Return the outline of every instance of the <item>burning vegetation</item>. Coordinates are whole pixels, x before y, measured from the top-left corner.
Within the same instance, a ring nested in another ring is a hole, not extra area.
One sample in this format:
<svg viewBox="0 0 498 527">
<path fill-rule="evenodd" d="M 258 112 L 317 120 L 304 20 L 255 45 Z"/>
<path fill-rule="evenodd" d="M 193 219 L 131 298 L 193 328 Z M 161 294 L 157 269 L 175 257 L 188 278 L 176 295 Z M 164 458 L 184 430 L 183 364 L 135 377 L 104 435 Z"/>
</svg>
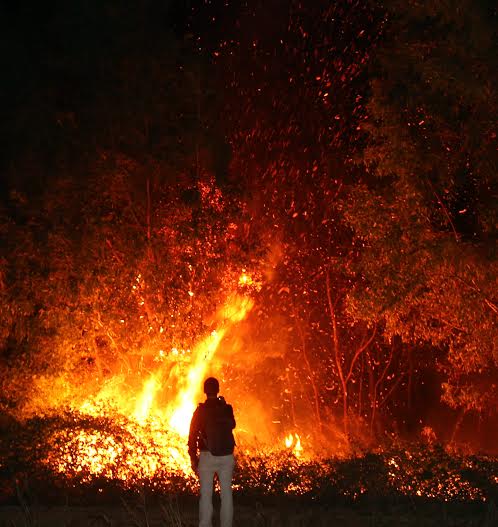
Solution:
<svg viewBox="0 0 498 527">
<path fill-rule="evenodd" d="M 218 376 L 235 411 L 238 466 L 234 483 L 237 492 L 302 496 L 316 499 L 397 496 L 435 500 L 487 501 L 496 499 L 498 479 L 496 452 L 498 386 L 497 137 L 495 8 L 481 2 L 467 19 L 466 1 L 451 13 L 445 8 L 387 1 L 383 7 L 351 0 L 312 3 L 274 0 L 245 9 L 233 2 L 193 2 L 191 11 L 160 13 L 156 1 L 127 9 L 98 7 L 99 26 L 75 36 L 75 48 L 59 56 L 56 35 L 72 41 L 68 22 L 95 17 L 82 6 L 68 9 L 66 25 L 48 13 L 12 66 L 2 136 L 6 138 L 0 206 L 0 327 L 1 493 L 10 497 L 17 482 L 29 477 L 67 489 L 150 488 L 160 492 L 195 492 L 196 484 L 186 447 L 189 424 L 206 376 Z M 31 90 L 29 72 L 17 68 L 36 51 L 52 73 Z M 166 32 L 156 24 L 164 18 L 175 20 Z M 26 19 L 13 9 L 13 29 Z M 116 42 L 103 45 L 110 33 Z"/>
</svg>

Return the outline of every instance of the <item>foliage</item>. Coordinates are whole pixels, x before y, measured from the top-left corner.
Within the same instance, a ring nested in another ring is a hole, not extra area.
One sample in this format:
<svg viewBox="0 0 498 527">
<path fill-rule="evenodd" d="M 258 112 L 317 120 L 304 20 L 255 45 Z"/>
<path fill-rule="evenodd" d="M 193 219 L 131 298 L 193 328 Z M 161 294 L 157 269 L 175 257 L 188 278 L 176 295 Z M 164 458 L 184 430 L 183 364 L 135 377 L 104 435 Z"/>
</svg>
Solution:
<svg viewBox="0 0 498 527">
<path fill-rule="evenodd" d="M 492 24 L 497 15 L 485 1 L 472 6 L 472 16 L 467 17 L 469 3 L 461 1 L 452 3 L 451 9 L 441 2 L 425 7 L 416 2 L 389 2 L 389 23 L 384 44 L 380 47 L 371 83 L 372 92 L 368 105 L 369 119 L 364 126 L 369 141 L 362 160 L 371 174 L 362 184 L 353 186 L 345 203 L 344 215 L 355 234 L 359 257 L 350 265 L 357 282 L 348 297 L 348 310 L 357 320 L 383 321 L 387 339 L 399 334 L 405 342 L 417 344 L 424 342 L 447 353 L 447 360 L 441 363 L 447 377 L 445 400 L 452 405 L 481 410 L 496 408 L 494 397 L 482 398 L 492 388 L 490 379 L 496 374 L 498 336 L 496 287 L 498 279 L 496 244 L 498 229 L 496 201 L 498 184 L 495 167 L 496 149 L 496 48 Z"/>
<path fill-rule="evenodd" d="M 212 142 L 217 127 L 206 119 L 214 106 L 203 59 L 196 57 L 191 43 L 157 27 L 150 34 L 134 22 L 134 16 L 151 25 L 147 2 L 129 11 L 118 3 L 98 8 L 102 17 L 94 39 L 100 41 L 111 27 L 116 42 L 100 51 L 88 49 L 95 62 L 79 61 L 80 44 L 60 55 L 47 44 L 39 50 L 44 61 L 55 63 L 52 77 L 43 79 L 46 96 L 43 124 L 36 123 L 31 116 L 41 109 L 37 94 L 23 94 L 24 114 L 10 115 L 16 134 L 27 134 L 21 150 L 13 152 L 5 175 L 9 194 L 2 196 L 1 213 L 2 250 L 0 260 L 0 297 L 2 304 L 0 331 L 2 404 L 17 412 L 32 411 L 84 397 L 101 387 L 111 374 L 135 372 L 138 383 L 160 352 L 184 354 L 203 335 L 211 330 L 210 317 L 237 283 L 240 270 L 263 258 L 264 246 L 255 238 L 247 240 L 241 235 L 247 218 L 240 199 L 219 186 L 221 170 L 215 162 L 219 146 Z M 84 6 L 73 6 L 46 21 L 59 33 L 68 30 L 64 24 L 89 14 Z M 81 77 L 89 77 L 82 85 L 95 95 L 78 101 L 72 82 Z M 62 102 L 56 94 L 65 89 L 69 92 Z M 36 141 L 28 128 L 35 127 Z"/>
<path fill-rule="evenodd" d="M 319 503 L 341 502 L 350 503 L 368 500 L 388 501 L 417 500 L 421 502 L 478 502 L 497 498 L 497 459 L 487 456 L 470 456 L 455 452 L 447 452 L 439 445 L 403 443 L 375 452 L 365 453 L 353 458 L 302 460 L 289 453 L 262 449 L 250 452 L 238 451 L 238 466 L 234 478 L 234 488 L 240 498 L 262 499 L 266 496 L 294 497 L 298 499 L 310 499 Z M 2 483 L 28 478 L 36 491 L 54 499 L 57 489 L 73 495 L 73 499 L 83 496 L 88 500 L 93 495 L 110 499 L 117 494 L 144 490 L 156 494 L 164 493 L 190 495 L 195 489 L 195 480 L 180 473 L 171 473 L 164 470 L 159 459 L 156 473 L 151 479 L 138 474 L 125 482 L 116 476 L 122 469 L 126 470 L 131 456 L 136 456 L 136 449 L 144 449 L 144 444 L 133 443 L 134 439 L 126 429 L 126 417 L 122 423 L 111 420 L 60 413 L 56 416 L 31 419 L 22 424 L 13 423 L 3 431 L 0 449 L 2 468 Z M 77 459 L 77 452 L 69 452 L 64 436 L 75 437 L 81 432 L 101 434 L 104 448 L 106 438 L 114 438 L 121 448 L 109 470 L 98 477 L 75 465 L 74 470 L 62 473 L 57 470 L 57 460 L 53 455 L 54 442 L 59 443 L 66 455 L 72 455 Z M 145 454 L 153 458 L 157 455 L 152 446 Z"/>
</svg>

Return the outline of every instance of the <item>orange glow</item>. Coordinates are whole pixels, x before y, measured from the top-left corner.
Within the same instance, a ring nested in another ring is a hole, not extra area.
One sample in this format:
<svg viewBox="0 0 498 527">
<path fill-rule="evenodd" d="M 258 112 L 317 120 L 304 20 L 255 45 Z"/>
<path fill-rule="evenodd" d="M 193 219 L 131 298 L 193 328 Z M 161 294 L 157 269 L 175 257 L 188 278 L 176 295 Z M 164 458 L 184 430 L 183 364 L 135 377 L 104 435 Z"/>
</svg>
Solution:
<svg viewBox="0 0 498 527">
<path fill-rule="evenodd" d="M 141 359 L 126 371 L 121 366 L 102 381 L 93 395 L 74 403 L 75 426 L 55 431 L 49 438 L 49 453 L 44 461 L 50 469 L 68 478 L 87 483 L 99 478 L 121 482 L 126 488 L 136 488 L 146 481 L 158 486 L 171 484 L 176 490 L 180 480 L 184 489 L 194 490 L 198 481 L 191 469 L 187 448 L 187 438 L 191 416 L 198 402 L 203 399 L 202 384 L 207 376 L 216 374 L 223 383 L 224 360 L 231 359 L 239 346 L 245 354 L 244 339 L 249 332 L 249 324 L 245 321 L 254 308 L 253 294 L 257 289 L 249 287 L 241 292 L 240 285 L 252 283 L 243 275 L 235 282 L 235 288 L 206 323 L 210 328 L 191 348 L 183 347 L 181 341 L 171 342 L 166 339 L 167 331 L 162 331 L 166 324 L 158 326 L 158 345 L 135 353 Z M 271 493 L 283 469 L 296 479 L 285 484 L 282 490 L 288 494 L 299 495 L 313 492 L 316 486 L 313 474 L 322 476 L 329 467 L 315 450 L 312 435 L 304 441 L 300 434 L 279 428 L 282 422 L 264 413 L 264 405 L 260 405 L 246 422 L 247 427 L 240 426 L 239 414 L 236 406 L 239 461 L 245 471 L 264 470 L 267 476 L 252 473 L 248 479 L 260 487 L 262 479 L 267 481 L 264 491 Z M 455 472 L 447 475 L 444 481 L 427 481 L 421 478 L 411 458 L 403 459 L 386 455 L 385 464 L 389 485 L 399 493 L 448 500 L 458 495 L 470 500 L 484 500 L 482 492 Z M 70 383 L 50 385 L 44 380 L 48 395 L 71 388 Z M 354 498 L 368 490 L 363 486 L 344 493 Z M 266 440 L 261 440 L 266 422 L 277 427 L 271 428 Z M 313 467 L 313 472 L 301 471 L 302 466 Z M 281 438 L 275 446 L 274 435 Z M 141 278 L 137 276 L 136 283 L 141 285 Z M 264 460 L 261 465 L 252 460 Z M 345 454 L 337 449 L 334 454 Z M 87 416 L 96 419 L 86 421 Z M 257 440 L 251 443 L 251 436 Z"/>
<path fill-rule="evenodd" d="M 178 396 L 172 406 L 172 411 L 168 421 L 171 428 L 184 438 L 188 435 L 190 420 L 197 401 L 201 394 L 202 383 L 207 374 L 208 369 L 212 364 L 214 356 L 224 336 L 229 328 L 244 319 L 253 307 L 254 303 L 252 299 L 237 295 L 224 305 L 217 315 L 220 325 L 219 330 L 214 330 L 195 347 L 192 354 L 192 362 L 188 372 L 182 383 Z"/>
<path fill-rule="evenodd" d="M 253 284 L 253 281 L 251 277 L 243 271 L 243 272 L 239 278 L 239 285 L 244 286 Z"/>
<path fill-rule="evenodd" d="M 301 444 L 301 439 L 299 435 L 291 433 L 285 437 L 284 442 L 287 449 L 291 449 L 293 454 L 298 458 L 302 456 L 303 452 L 303 448 Z"/>
<path fill-rule="evenodd" d="M 200 394 L 200 388 L 209 365 L 226 330 L 222 329 L 218 331 L 214 331 L 197 346 L 194 348 L 193 361 L 182 388 L 181 388 L 173 407 L 172 413 L 169 419 L 169 424 L 180 436 L 185 437 L 188 435 L 190 420 L 196 405 L 196 400 Z"/>
<path fill-rule="evenodd" d="M 159 469 L 189 477 L 193 475 L 186 446 L 190 420 L 197 403 L 202 399 L 202 385 L 206 377 L 219 371 L 220 365 L 216 355 L 224 339 L 235 327 L 247 317 L 255 304 L 251 297 L 233 293 L 222 305 L 213 318 L 216 328 L 204 337 L 189 351 L 172 346 L 167 354 L 163 345 L 152 353 L 155 367 L 138 386 L 128 386 L 123 375 L 117 374 L 107 381 L 97 394 L 73 409 L 80 414 L 113 419 L 126 433 L 118 436 L 98 430 L 81 430 L 66 437 L 63 433 L 54 435 L 54 456 L 46 461 L 60 472 L 74 472 L 90 476 L 101 476 L 129 482 L 138 478 L 153 478 Z M 165 400 L 164 391 L 172 383 L 174 391 L 173 398 Z M 117 458 L 126 458 L 125 470 L 119 463 L 120 470 L 115 469 Z M 135 281 L 140 284 L 140 276 Z"/>
<path fill-rule="evenodd" d="M 121 365 L 101 381 L 97 380 L 95 393 L 83 400 L 74 399 L 75 426 L 55 431 L 49 438 L 49 453 L 45 462 L 50 469 L 68 478 L 88 484 L 98 478 L 121 482 L 126 488 L 136 488 L 147 481 L 155 485 L 177 489 L 180 480 L 184 489 L 194 490 L 198 482 L 191 469 L 187 448 L 187 439 L 191 416 L 198 402 L 203 399 L 202 384 L 208 375 L 218 375 L 224 388 L 224 360 L 233 358 L 238 346 L 245 354 L 244 339 L 250 331 L 246 320 L 254 308 L 253 292 L 257 291 L 248 275 L 243 274 L 236 281 L 234 289 L 206 323 L 209 328 L 191 348 L 183 347 L 181 341 L 168 342 L 166 324 L 157 326 L 157 345 L 135 352 L 140 360 L 124 369 Z M 259 488 L 261 479 L 268 481 L 263 491 L 271 493 L 283 469 L 296 479 L 285 484 L 282 490 L 288 494 L 299 495 L 315 492 L 316 484 L 313 474 L 323 475 L 330 468 L 315 450 L 312 435 L 304 442 L 302 436 L 294 431 L 270 428 L 266 441 L 262 440 L 265 421 L 280 428 L 282 422 L 265 414 L 262 404 L 246 422 L 246 428 L 240 426 L 240 415 L 236 406 L 239 461 L 246 471 L 265 470 L 265 477 L 258 473 L 249 477 Z M 401 494 L 448 500 L 461 495 L 470 500 L 484 500 L 482 492 L 455 472 L 447 475 L 445 481 L 427 481 L 421 478 L 411 458 L 404 459 L 386 455 L 385 465 L 390 487 Z M 44 379 L 47 396 L 72 389 L 70 382 L 51 383 Z M 354 498 L 368 491 L 365 486 L 344 493 Z M 313 467 L 313 472 L 301 471 L 300 466 Z M 274 441 L 275 433 L 281 439 L 275 447 Z M 260 465 L 251 463 L 253 459 L 265 461 Z M 135 283 L 140 286 L 142 278 L 138 276 Z M 251 443 L 251 437 L 255 437 L 257 442 Z M 96 419 L 86 422 L 88 416 Z M 498 483 L 495 475 L 491 482 Z M 334 454 L 342 454 L 338 448 Z"/>
<path fill-rule="evenodd" d="M 155 375 L 151 375 L 151 377 L 145 382 L 143 390 L 141 395 L 137 403 L 134 415 L 135 419 L 140 423 L 143 424 L 147 418 L 149 414 L 154 401 L 155 396 L 160 387 Z"/>
</svg>

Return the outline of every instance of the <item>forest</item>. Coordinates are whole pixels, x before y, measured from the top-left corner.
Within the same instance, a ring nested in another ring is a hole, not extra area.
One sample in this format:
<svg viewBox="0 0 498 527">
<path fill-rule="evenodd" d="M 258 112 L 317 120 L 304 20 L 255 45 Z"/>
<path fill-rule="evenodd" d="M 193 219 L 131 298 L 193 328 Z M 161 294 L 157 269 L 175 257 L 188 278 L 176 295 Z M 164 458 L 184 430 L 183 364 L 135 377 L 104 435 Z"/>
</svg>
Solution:
<svg viewBox="0 0 498 527">
<path fill-rule="evenodd" d="M 289 435 L 292 448 L 343 456 L 401 438 L 496 454 L 498 386 L 498 97 L 497 7 L 493 1 L 454 0 L 425 3 L 413 0 L 300 2 L 296 0 L 232 1 L 84 1 L 2 5 L 0 200 L 0 425 L 21 427 L 68 412 L 108 419 L 132 413 L 140 424 L 179 403 L 179 395 L 196 399 L 202 386 L 188 386 L 189 372 L 215 372 L 241 419 L 240 445 L 255 437 L 266 446 Z"/>
</svg>

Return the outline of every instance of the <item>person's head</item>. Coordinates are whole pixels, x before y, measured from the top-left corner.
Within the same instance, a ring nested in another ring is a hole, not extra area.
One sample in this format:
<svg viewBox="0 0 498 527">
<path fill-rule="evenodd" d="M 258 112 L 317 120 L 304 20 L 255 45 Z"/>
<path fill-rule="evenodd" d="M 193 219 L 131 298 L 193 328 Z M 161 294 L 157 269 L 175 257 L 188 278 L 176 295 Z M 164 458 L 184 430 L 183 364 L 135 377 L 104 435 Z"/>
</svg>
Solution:
<svg viewBox="0 0 498 527">
<path fill-rule="evenodd" d="M 210 377 L 205 380 L 204 385 L 204 393 L 205 393 L 207 397 L 216 397 L 219 391 L 219 383 L 217 379 L 213 377 Z"/>
</svg>

